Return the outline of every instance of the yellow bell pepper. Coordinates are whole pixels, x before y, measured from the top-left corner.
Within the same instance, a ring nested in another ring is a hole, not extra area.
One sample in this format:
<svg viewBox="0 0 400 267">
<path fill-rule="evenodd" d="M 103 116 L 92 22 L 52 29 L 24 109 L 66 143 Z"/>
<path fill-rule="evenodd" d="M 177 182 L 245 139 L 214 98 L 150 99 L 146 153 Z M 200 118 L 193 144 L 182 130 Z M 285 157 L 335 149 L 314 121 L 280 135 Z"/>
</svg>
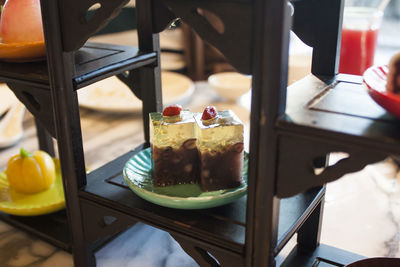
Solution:
<svg viewBox="0 0 400 267">
<path fill-rule="evenodd" d="M 56 176 L 55 165 L 51 156 L 43 151 L 37 151 L 32 154 L 21 147 L 20 154 L 14 156 L 7 162 L 6 174 L 11 188 L 15 189 L 17 192 L 30 194 L 39 192 L 47 189 L 54 183 Z"/>
</svg>

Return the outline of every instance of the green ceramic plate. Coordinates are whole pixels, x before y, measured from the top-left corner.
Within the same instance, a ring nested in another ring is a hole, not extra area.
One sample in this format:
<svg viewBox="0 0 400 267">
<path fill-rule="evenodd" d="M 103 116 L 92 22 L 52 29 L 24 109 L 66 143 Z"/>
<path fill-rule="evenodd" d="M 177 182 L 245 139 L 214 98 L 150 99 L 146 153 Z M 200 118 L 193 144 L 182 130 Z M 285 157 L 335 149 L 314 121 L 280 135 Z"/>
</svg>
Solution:
<svg viewBox="0 0 400 267">
<path fill-rule="evenodd" d="M 133 192 L 144 199 L 161 206 L 180 209 L 200 209 L 216 207 L 227 204 L 245 195 L 247 191 L 247 181 L 248 159 L 248 155 L 245 153 L 243 171 L 244 183 L 242 186 L 231 189 L 207 192 L 203 192 L 198 184 L 192 184 L 178 185 L 163 187 L 157 187 L 153 185 L 151 162 L 151 152 L 149 147 L 148 149 L 143 150 L 131 158 L 126 164 L 123 171 L 123 175 L 125 180 Z"/>
</svg>

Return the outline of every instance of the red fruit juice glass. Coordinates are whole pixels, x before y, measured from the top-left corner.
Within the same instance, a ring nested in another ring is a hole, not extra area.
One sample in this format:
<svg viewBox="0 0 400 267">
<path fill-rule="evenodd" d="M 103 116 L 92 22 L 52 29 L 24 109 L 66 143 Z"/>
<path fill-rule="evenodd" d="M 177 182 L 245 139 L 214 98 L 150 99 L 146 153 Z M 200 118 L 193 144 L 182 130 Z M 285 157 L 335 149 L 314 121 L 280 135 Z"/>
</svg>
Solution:
<svg viewBox="0 0 400 267">
<path fill-rule="evenodd" d="M 339 72 L 342 73 L 358 75 L 362 75 L 367 68 L 373 65 L 377 41 L 378 33 L 383 13 L 373 8 L 365 7 L 346 7 L 344 11 L 340 57 Z"/>
</svg>

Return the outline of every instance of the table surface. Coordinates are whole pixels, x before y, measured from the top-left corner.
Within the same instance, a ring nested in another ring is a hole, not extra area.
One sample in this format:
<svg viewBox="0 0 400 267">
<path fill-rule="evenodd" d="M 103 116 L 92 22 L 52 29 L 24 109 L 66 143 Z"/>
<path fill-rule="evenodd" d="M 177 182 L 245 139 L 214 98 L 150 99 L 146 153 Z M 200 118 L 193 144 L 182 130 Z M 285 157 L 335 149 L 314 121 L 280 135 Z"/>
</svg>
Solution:
<svg viewBox="0 0 400 267">
<path fill-rule="evenodd" d="M 339 180 L 329 184 L 327 190 L 321 239 L 322 243 L 338 247 L 370 257 L 377 256 L 400 256 L 400 179 L 396 179 L 397 165 L 392 163 L 390 159 L 384 162 L 369 166 L 360 172 L 348 175 Z M 198 266 L 194 262 L 167 233 L 140 223 L 130 229 L 96 253 L 98 266 L 147 266 L 151 267 L 166 266 Z M 81 108 L 81 121 L 86 164 L 90 169 L 94 169 L 141 144 L 143 140 L 143 127 L 140 113 L 109 113 Z M 71 255 L 12 227 L 0 221 L 0 261 L 4 267 L 13 266 L 32 266 L 43 267 L 56 265 L 60 267 L 73 266 Z M 246 95 L 237 102 L 233 103 L 226 102 L 211 89 L 206 82 L 198 82 L 193 96 L 185 106 L 189 107 L 194 111 L 202 111 L 204 103 L 214 104 L 219 109 L 232 109 L 244 121 L 246 130 L 245 140 L 248 140 L 249 112 L 250 95 Z M 23 120 L 24 133 L 23 139 L 16 145 L 0 150 L 0 166 L 3 170 L 7 161 L 12 155 L 17 154 L 21 146 L 32 151 L 38 148 L 35 128 L 32 115 L 27 111 Z M 377 61 L 385 63 L 398 44 L 382 39 L 383 48 Z M 293 70 L 297 59 L 302 70 L 309 68 L 309 62 L 304 63 L 304 54 L 294 57 L 291 65 Z M 288 247 L 281 253 L 286 254 L 295 241 L 291 240 Z M 391 27 L 386 27 L 387 35 L 391 34 Z M 292 80 L 299 79 L 293 75 Z"/>
</svg>

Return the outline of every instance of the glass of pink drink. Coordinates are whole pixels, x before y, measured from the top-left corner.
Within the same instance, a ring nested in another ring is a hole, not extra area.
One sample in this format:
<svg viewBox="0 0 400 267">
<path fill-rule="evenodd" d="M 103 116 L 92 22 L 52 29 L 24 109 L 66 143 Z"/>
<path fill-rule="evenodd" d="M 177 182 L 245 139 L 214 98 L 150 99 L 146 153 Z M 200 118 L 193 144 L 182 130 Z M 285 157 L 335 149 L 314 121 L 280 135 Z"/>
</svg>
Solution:
<svg viewBox="0 0 400 267">
<path fill-rule="evenodd" d="M 364 7 L 346 7 L 344 12 L 342 34 L 340 58 L 339 71 L 341 73 L 360 75 L 369 67 L 373 65 L 375 52 L 377 43 L 377 38 L 383 12 L 378 11 L 374 8 Z"/>
</svg>

